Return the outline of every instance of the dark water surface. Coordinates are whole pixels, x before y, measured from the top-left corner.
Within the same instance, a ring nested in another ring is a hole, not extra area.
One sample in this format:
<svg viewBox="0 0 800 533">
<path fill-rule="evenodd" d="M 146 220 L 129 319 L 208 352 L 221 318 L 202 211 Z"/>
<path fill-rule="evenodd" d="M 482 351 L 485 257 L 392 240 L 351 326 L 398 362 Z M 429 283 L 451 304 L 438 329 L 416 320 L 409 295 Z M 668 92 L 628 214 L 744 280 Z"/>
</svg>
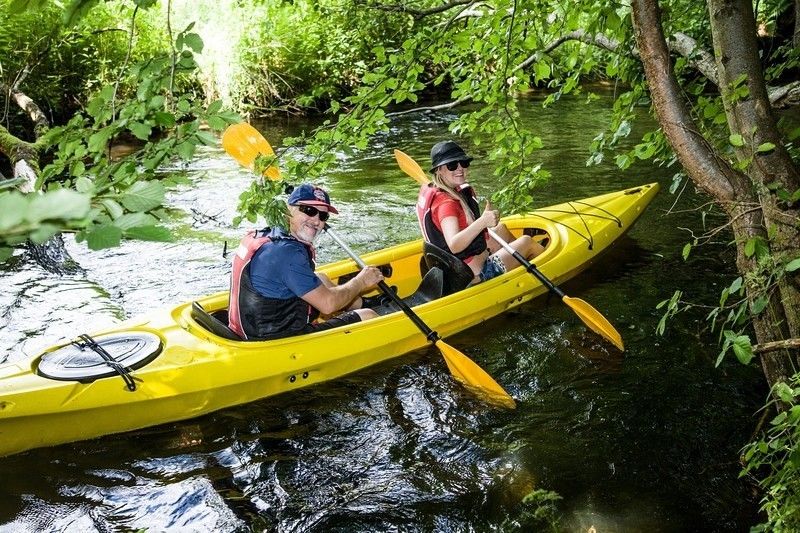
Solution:
<svg viewBox="0 0 800 533">
<path fill-rule="evenodd" d="M 0 531 L 438 531 L 539 531 L 546 525 L 533 519 L 536 506 L 524 498 L 537 490 L 558 492 L 558 531 L 607 532 L 747 531 L 758 520 L 750 483 L 737 478 L 739 449 L 750 437 L 765 393 L 758 370 L 727 362 L 715 370 L 716 336 L 706 331 L 703 311 L 678 316 L 662 338 L 654 333 L 661 315 L 655 305 L 679 288 L 692 300 L 713 303 L 732 278 L 730 251 L 721 243 L 695 251 L 685 263 L 680 250 L 703 227 L 695 208 L 704 202 L 688 187 L 668 217 L 676 198 L 667 192 L 673 171 L 642 165 L 622 174 L 609 164 L 586 168 L 587 145 L 608 121 L 611 99 L 589 102 L 575 98 L 545 110 L 531 101 L 528 117 L 535 122 L 546 146 L 540 156 L 554 178 L 537 193 L 534 208 L 653 181 L 660 181 L 664 189 L 629 234 L 594 267 L 562 289 L 593 304 L 618 328 L 627 343 L 624 359 L 599 340 L 559 301 L 543 297 L 447 341 L 474 359 L 515 397 L 519 407 L 511 412 L 489 409 L 453 382 L 436 349 L 418 351 L 333 382 L 183 422 L 0 458 Z M 129 242 L 114 250 L 90 254 L 83 246 L 67 243 L 85 273 L 57 278 L 18 256 L 0 270 L 0 359 L 19 360 L 76 333 L 95 331 L 157 306 L 170 305 L 227 288 L 229 264 L 222 256 L 223 242 L 235 243 L 243 230 L 230 227 L 239 194 L 252 178 L 219 149 L 207 149 L 187 168 L 164 169 L 185 174 L 193 183 L 170 194 L 180 241 L 172 244 Z M 449 114 L 404 117 L 362 154 L 340 156 L 341 167 L 326 182 L 341 213 L 333 223 L 359 253 L 418 237 L 413 207 L 417 187 L 396 168 L 391 149 L 399 147 L 426 165 L 429 146 L 445 137 Z M 479 190 L 490 191 L 491 169 L 477 150 L 471 178 Z M 303 125 L 274 122 L 260 127 L 274 144 Z M 335 244 L 323 235 L 318 252 L 323 262 L 344 257 Z"/>
</svg>

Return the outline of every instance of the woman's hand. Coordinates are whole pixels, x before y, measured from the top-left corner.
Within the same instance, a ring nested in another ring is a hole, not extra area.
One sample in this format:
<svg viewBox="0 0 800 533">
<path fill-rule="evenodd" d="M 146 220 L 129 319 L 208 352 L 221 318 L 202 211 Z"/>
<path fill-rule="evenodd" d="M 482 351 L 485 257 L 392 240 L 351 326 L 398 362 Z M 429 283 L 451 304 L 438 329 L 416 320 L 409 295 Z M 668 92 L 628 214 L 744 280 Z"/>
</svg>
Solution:
<svg viewBox="0 0 800 533">
<path fill-rule="evenodd" d="M 484 228 L 492 228 L 496 226 L 499 222 L 499 211 L 493 209 L 489 201 L 487 201 L 483 213 L 480 218 L 480 219 Z"/>
</svg>

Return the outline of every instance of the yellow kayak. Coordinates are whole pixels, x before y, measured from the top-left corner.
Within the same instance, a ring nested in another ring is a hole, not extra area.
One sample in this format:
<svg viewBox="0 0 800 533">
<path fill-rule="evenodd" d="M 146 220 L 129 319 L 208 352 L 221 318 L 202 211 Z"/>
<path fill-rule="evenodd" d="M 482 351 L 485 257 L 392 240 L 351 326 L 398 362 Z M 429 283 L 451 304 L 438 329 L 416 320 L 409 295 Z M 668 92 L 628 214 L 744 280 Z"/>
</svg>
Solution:
<svg viewBox="0 0 800 533">
<path fill-rule="evenodd" d="M 277 340 L 244 342 L 235 339 L 226 326 L 227 291 L 126 321 L 112 329 L 47 349 L 44 354 L 0 366 L 0 456 L 196 417 L 210 412 L 334 379 L 425 346 L 429 342 L 408 317 L 388 304 L 377 309 L 381 317 L 341 328 Z M 428 326 L 444 338 L 489 319 L 545 293 L 547 289 L 522 266 L 489 281 L 462 289 L 463 276 L 435 251 L 418 240 L 363 255 L 365 263 L 381 267 L 387 280 Z M 549 207 L 502 219 L 514 235 L 530 234 L 547 246 L 534 262 L 540 271 L 557 285 L 577 275 L 631 227 L 658 191 L 658 184 L 652 184 Z M 349 258 L 318 268 L 333 280 L 345 280 L 358 269 Z"/>
</svg>

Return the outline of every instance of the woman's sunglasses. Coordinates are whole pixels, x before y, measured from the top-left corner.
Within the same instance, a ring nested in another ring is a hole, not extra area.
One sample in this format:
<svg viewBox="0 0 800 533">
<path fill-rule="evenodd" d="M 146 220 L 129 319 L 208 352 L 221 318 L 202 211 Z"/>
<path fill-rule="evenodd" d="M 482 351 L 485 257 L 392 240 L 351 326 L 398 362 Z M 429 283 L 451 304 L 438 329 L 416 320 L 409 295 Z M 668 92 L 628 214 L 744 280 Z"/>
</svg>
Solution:
<svg viewBox="0 0 800 533">
<path fill-rule="evenodd" d="M 319 215 L 319 219 L 323 222 L 327 221 L 330 215 L 328 212 L 322 211 L 314 207 L 306 205 L 297 205 L 298 210 L 309 217 L 313 217 Z"/>
<path fill-rule="evenodd" d="M 450 171 L 454 171 L 458 168 L 459 164 L 460 164 L 462 168 L 469 168 L 470 164 L 470 161 L 466 160 L 461 160 L 463 161 L 456 161 L 450 162 L 445 165 L 448 170 Z"/>
</svg>

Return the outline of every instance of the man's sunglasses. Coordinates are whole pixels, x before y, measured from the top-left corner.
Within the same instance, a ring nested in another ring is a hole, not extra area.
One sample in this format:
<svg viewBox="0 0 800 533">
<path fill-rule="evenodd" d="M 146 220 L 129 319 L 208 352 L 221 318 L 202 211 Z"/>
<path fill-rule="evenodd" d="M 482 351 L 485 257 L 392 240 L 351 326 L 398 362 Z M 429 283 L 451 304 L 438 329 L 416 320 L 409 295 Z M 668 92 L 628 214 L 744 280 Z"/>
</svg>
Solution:
<svg viewBox="0 0 800 533">
<path fill-rule="evenodd" d="M 460 164 L 462 168 L 469 168 L 470 164 L 470 161 L 466 160 L 461 160 L 463 161 L 456 161 L 450 162 L 445 165 L 448 170 L 450 171 L 454 171 L 458 168 L 459 164 Z"/>
<path fill-rule="evenodd" d="M 330 215 L 328 212 L 322 211 L 312 206 L 304 205 L 301 204 L 296 206 L 298 210 L 309 217 L 313 217 L 319 215 L 319 219 L 323 222 L 327 221 Z"/>
</svg>

